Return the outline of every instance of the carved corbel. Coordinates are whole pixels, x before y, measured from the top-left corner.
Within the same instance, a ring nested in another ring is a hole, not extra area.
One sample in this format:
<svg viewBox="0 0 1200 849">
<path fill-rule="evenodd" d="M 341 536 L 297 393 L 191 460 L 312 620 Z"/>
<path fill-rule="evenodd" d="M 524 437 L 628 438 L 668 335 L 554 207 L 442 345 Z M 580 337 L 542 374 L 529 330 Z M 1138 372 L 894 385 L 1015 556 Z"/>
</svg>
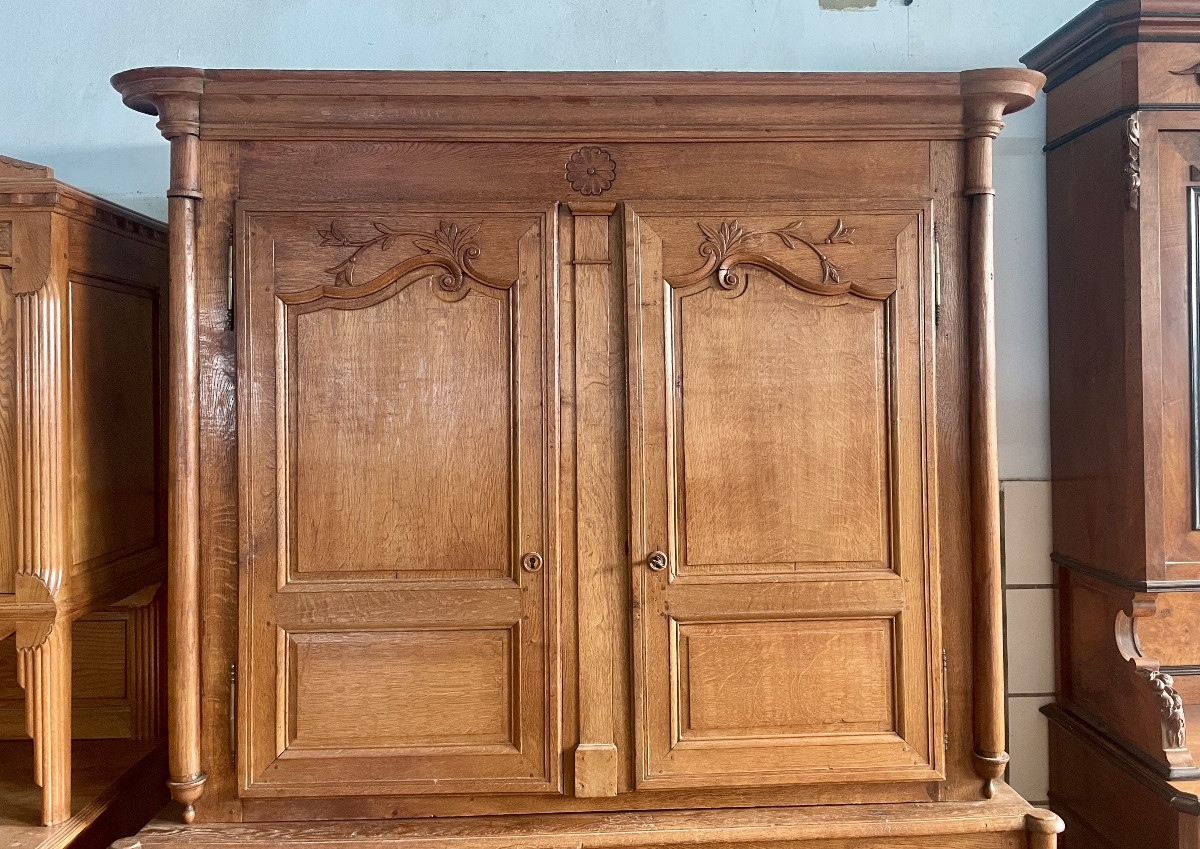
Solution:
<svg viewBox="0 0 1200 849">
<path fill-rule="evenodd" d="M 1145 656 L 1138 633 L 1138 620 L 1156 615 L 1157 597 L 1151 594 L 1135 594 L 1128 609 L 1118 612 L 1116 623 L 1116 643 L 1121 656 L 1131 665 L 1139 679 L 1145 682 L 1158 713 L 1163 753 L 1169 766 L 1173 769 L 1195 768 L 1195 764 L 1186 743 L 1186 724 L 1183 699 L 1174 686 L 1174 678 L 1161 670 L 1159 660 Z"/>
<path fill-rule="evenodd" d="M 994 309 L 994 188 L 992 184 L 993 142 L 1003 127 L 1003 116 L 1032 104 L 1046 77 L 1035 71 L 985 70 L 964 72 L 961 77 L 966 158 L 963 190 L 969 201 L 968 285 L 970 322 L 970 432 L 972 549 L 974 739 L 973 761 L 977 775 L 984 780 L 983 795 L 991 799 L 1010 758 L 1005 750 L 1005 723 L 1003 603 L 1001 571 Z"/>
<path fill-rule="evenodd" d="M 169 268 L 168 463 L 168 580 L 167 609 L 169 785 L 173 798 L 184 806 L 184 822 L 195 821 L 195 802 L 201 797 L 207 776 L 201 767 L 199 503 L 199 321 L 196 280 L 197 270 L 196 244 L 197 206 L 202 197 L 199 168 L 200 103 L 205 84 L 204 71 L 188 68 L 152 68 L 118 74 L 111 81 L 130 108 L 159 117 L 158 128 L 171 144 L 171 179 L 168 191 Z"/>
</svg>

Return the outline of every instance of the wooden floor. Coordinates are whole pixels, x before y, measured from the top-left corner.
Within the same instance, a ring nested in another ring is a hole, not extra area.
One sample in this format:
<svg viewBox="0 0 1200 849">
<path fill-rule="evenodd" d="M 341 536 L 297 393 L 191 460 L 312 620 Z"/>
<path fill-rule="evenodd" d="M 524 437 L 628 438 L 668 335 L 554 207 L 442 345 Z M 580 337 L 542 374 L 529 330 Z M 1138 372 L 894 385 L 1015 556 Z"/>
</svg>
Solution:
<svg viewBox="0 0 1200 849">
<path fill-rule="evenodd" d="M 0 741 L 0 849 L 54 849 L 70 844 L 81 849 L 106 847 L 115 839 L 133 834 L 166 803 L 165 758 L 161 746 L 126 740 L 78 740 L 73 743 L 72 819 L 53 827 L 40 827 L 41 791 L 34 783 L 32 742 L 26 741 Z"/>
</svg>

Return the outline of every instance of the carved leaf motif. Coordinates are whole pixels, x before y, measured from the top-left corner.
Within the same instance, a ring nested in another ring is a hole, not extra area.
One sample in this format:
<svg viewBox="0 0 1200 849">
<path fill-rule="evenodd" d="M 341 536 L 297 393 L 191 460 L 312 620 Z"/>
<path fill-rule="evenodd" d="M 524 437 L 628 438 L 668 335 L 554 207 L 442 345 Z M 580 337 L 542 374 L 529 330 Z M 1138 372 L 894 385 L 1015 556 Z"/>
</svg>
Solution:
<svg viewBox="0 0 1200 849">
<path fill-rule="evenodd" d="M 732 267 L 740 262 L 762 264 L 766 259 L 740 256 L 762 240 L 774 235 L 789 250 L 804 248 L 810 251 L 819 261 L 822 272 L 822 285 L 842 285 L 843 271 L 803 232 L 804 222 L 798 219 L 782 227 L 765 230 L 745 230 L 736 219 L 723 222 L 715 229 L 701 222 L 696 223 L 704 238 L 699 250 L 700 255 L 708 259 L 705 264 L 675 281 L 674 285 L 683 286 L 695 284 L 713 272 L 717 271 L 717 286 L 736 295 L 744 291 L 745 275 L 734 273 Z M 836 224 L 824 241 L 823 245 L 854 244 L 852 238 L 855 228 L 845 226 L 844 220 L 839 218 Z"/>
<path fill-rule="evenodd" d="M 494 289 L 507 288 L 507 283 L 487 278 L 474 268 L 471 262 L 479 256 L 480 250 L 475 240 L 481 228 L 481 223 L 477 222 L 461 229 L 453 222 L 441 221 L 432 233 L 397 230 L 380 221 L 372 221 L 372 227 L 377 235 L 361 240 L 352 240 L 337 227 L 336 222 L 331 222 L 328 228 L 317 230 L 321 246 L 353 247 L 354 251 L 338 264 L 325 270 L 334 276 L 333 286 L 340 289 L 354 287 L 354 272 L 357 261 L 362 253 L 377 245 L 383 253 L 390 250 L 399 238 L 408 238 L 413 246 L 428 256 L 438 258 L 422 264 L 438 266 L 445 271 L 437 276 L 437 286 L 443 292 L 459 297 L 464 296 L 469 289 L 468 279 Z"/>
<path fill-rule="evenodd" d="M 843 219 L 839 218 L 834 228 L 825 240 L 825 244 L 829 245 L 838 244 L 848 244 L 853 245 L 852 237 L 857 228 L 847 228 L 844 223 Z"/>
</svg>

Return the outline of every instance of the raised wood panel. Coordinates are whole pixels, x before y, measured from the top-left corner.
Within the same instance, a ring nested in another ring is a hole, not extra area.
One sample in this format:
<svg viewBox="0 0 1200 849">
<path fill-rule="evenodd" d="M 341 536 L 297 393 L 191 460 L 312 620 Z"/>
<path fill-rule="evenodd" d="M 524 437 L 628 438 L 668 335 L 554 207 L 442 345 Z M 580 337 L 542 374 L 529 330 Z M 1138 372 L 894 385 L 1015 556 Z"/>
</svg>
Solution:
<svg viewBox="0 0 1200 849">
<path fill-rule="evenodd" d="M 517 657 L 513 653 L 521 638 L 516 629 L 444 630 L 432 631 L 289 633 L 289 747 L 511 747 L 517 742 L 512 711 Z"/>
<path fill-rule="evenodd" d="M 758 273 L 735 302 L 712 288 L 683 299 L 678 308 L 679 362 L 676 372 L 684 397 L 678 411 L 683 500 L 681 528 L 687 555 L 678 573 L 715 572 L 725 564 L 752 564 L 742 568 L 771 571 L 823 568 L 832 563 L 882 568 L 889 535 L 885 520 L 887 455 L 884 308 L 881 303 L 848 299 L 831 303 L 823 296 L 799 292 L 777 276 Z"/>
<path fill-rule="evenodd" d="M 367 214 L 336 209 L 274 211 L 245 208 L 239 226 L 246 280 L 240 303 L 243 368 L 240 441 L 249 497 L 242 501 L 245 555 L 238 761 L 244 797 L 558 791 L 561 785 L 557 530 L 557 424 L 550 414 L 558 381 L 551 340 L 558 307 L 551 269 L 558 235 L 554 213 L 500 206 L 494 209 L 390 208 Z"/>
<path fill-rule="evenodd" d="M 510 304 L 479 293 L 447 305 L 422 280 L 369 309 L 325 309 L 296 316 L 293 358 L 297 371 L 293 406 L 295 490 L 293 514 L 305 518 L 296 524 L 294 571 L 307 578 L 313 573 L 422 573 L 444 577 L 501 576 L 511 571 L 509 520 L 512 484 Z M 377 352 L 370 356 L 352 356 L 349 352 Z"/>
<path fill-rule="evenodd" d="M 894 696 L 891 661 L 894 651 L 890 619 L 871 620 L 820 620 L 747 623 L 677 623 L 680 736 L 682 740 L 785 736 L 833 732 L 885 732 L 895 730 Z"/>
<path fill-rule="evenodd" d="M 919 408 L 930 386 L 924 325 L 929 319 L 921 258 L 922 212 L 856 213 L 853 218 L 801 208 L 742 211 L 648 207 L 626 210 L 629 328 L 635 663 L 635 728 L 639 787 L 703 787 L 848 781 L 937 780 L 943 759 L 938 599 L 930 454 L 924 424 L 900 411 Z M 694 258 L 675 263 L 683 244 Z"/>
<path fill-rule="evenodd" d="M 75 274 L 71 281 L 71 363 L 73 502 L 73 557 L 76 564 L 152 547 L 158 531 L 158 458 L 157 454 L 158 306 L 155 292 Z"/>
</svg>

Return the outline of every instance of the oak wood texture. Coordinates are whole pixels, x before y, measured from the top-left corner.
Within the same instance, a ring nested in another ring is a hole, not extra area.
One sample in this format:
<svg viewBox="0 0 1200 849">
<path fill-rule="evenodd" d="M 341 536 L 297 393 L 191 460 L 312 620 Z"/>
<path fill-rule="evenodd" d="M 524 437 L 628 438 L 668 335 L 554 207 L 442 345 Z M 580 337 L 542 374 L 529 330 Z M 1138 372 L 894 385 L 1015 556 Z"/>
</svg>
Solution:
<svg viewBox="0 0 1200 849">
<path fill-rule="evenodd" d="M 1048 75 L 1048 158 L 1053 536 L 1059 602 L 1058 701 L 1052 715 L 1051 803 L 1067 822 L 1071 847 L 1196 846 L 1200 833 L 1194 794 L 1180 788 L 1200 778 L 1194 729 L 1188 722 L 1200 703 L 1200 635 L 1194 626 L 1200 588 L 1196 437 L 1200 338 L 1196 334 L 1196 208 L 1192 190 L 1200 161 L 1200 89 L 1195 66 L 1200 57 L 1200 4 L 1191 0 L 1118 0 L 1095 4 L 1024 58 Z"/>
<path fill-rule="evenodd" d="M 129 609 L 109 616 L 129 619 L 129 640 L 104 644 L 84 640 L 77 660 L 85 676 L 110 664 L 127 664 L 130 673 L 127 712 L 79 716 L 82 734 L 152 736 L 157 732 L 158 655 L 153 588 L 164 578 L 166 531 L 163 512 L 165 477 L 161 435 L 167 234 L 162 225 L 59 183 L 48 169 L 0 156 L 0 448 L 0 638 L 14 636 L 16 669 L 6 670 L 24 691 L 23 733 L 34 739 L 34 781 L 43 788 L 43 823 L 58 824 L 71 817 L 72 630 L 75 623 L 94 634 L 102 611 L 120 603 Z"/>
<path fill-rule="evenodd" d="M 131 743 L 127 740 L 84 740 L 75 745 L 70 819 L 49 827 L 40 825 L 41 797 L 31 779 L 31 746 L 30 742 L 0 741 L 0 844 L 9 849 L 58 849 L 69 846 L 81 849 L 103 849 L 116 840 L 136 833 L 167 801 L 165 752 L 161 743 L 145 742 Z"/>
<path fill-rule="evenodd" d="M 914 813 L 958 805 L 965 819 L 948 844 L 1053 846 L 1058 820 L 1033 814 L 996 780 L 1004 766 L 994 414 L 991 320 L 991 144 L 1005 113 L 1032 103 L 1041 76 L 1015 70 L 926 75 L 464 74 L 230 71 L 160 68 L 119 74 L 113 81 L 131 107 L 156 114 L 172 145 L 173 294 L 188 304 L 172 313 L 173 485 L 170 568 L 172 789 L 192 827 L 146 840 L 264 839 L 323 821 L 465 817 L 462 828 L 515 836 L 523 821 L 569 830 L 572 817 L 642 817 L 617 840 L 648 845 L 668 838 L 667 809 L 702 818 L 765 817 L 780 806 L 814 846 L 886 837 L 887 829 L 838 831 L 846 800 Z"/>
</svg>

